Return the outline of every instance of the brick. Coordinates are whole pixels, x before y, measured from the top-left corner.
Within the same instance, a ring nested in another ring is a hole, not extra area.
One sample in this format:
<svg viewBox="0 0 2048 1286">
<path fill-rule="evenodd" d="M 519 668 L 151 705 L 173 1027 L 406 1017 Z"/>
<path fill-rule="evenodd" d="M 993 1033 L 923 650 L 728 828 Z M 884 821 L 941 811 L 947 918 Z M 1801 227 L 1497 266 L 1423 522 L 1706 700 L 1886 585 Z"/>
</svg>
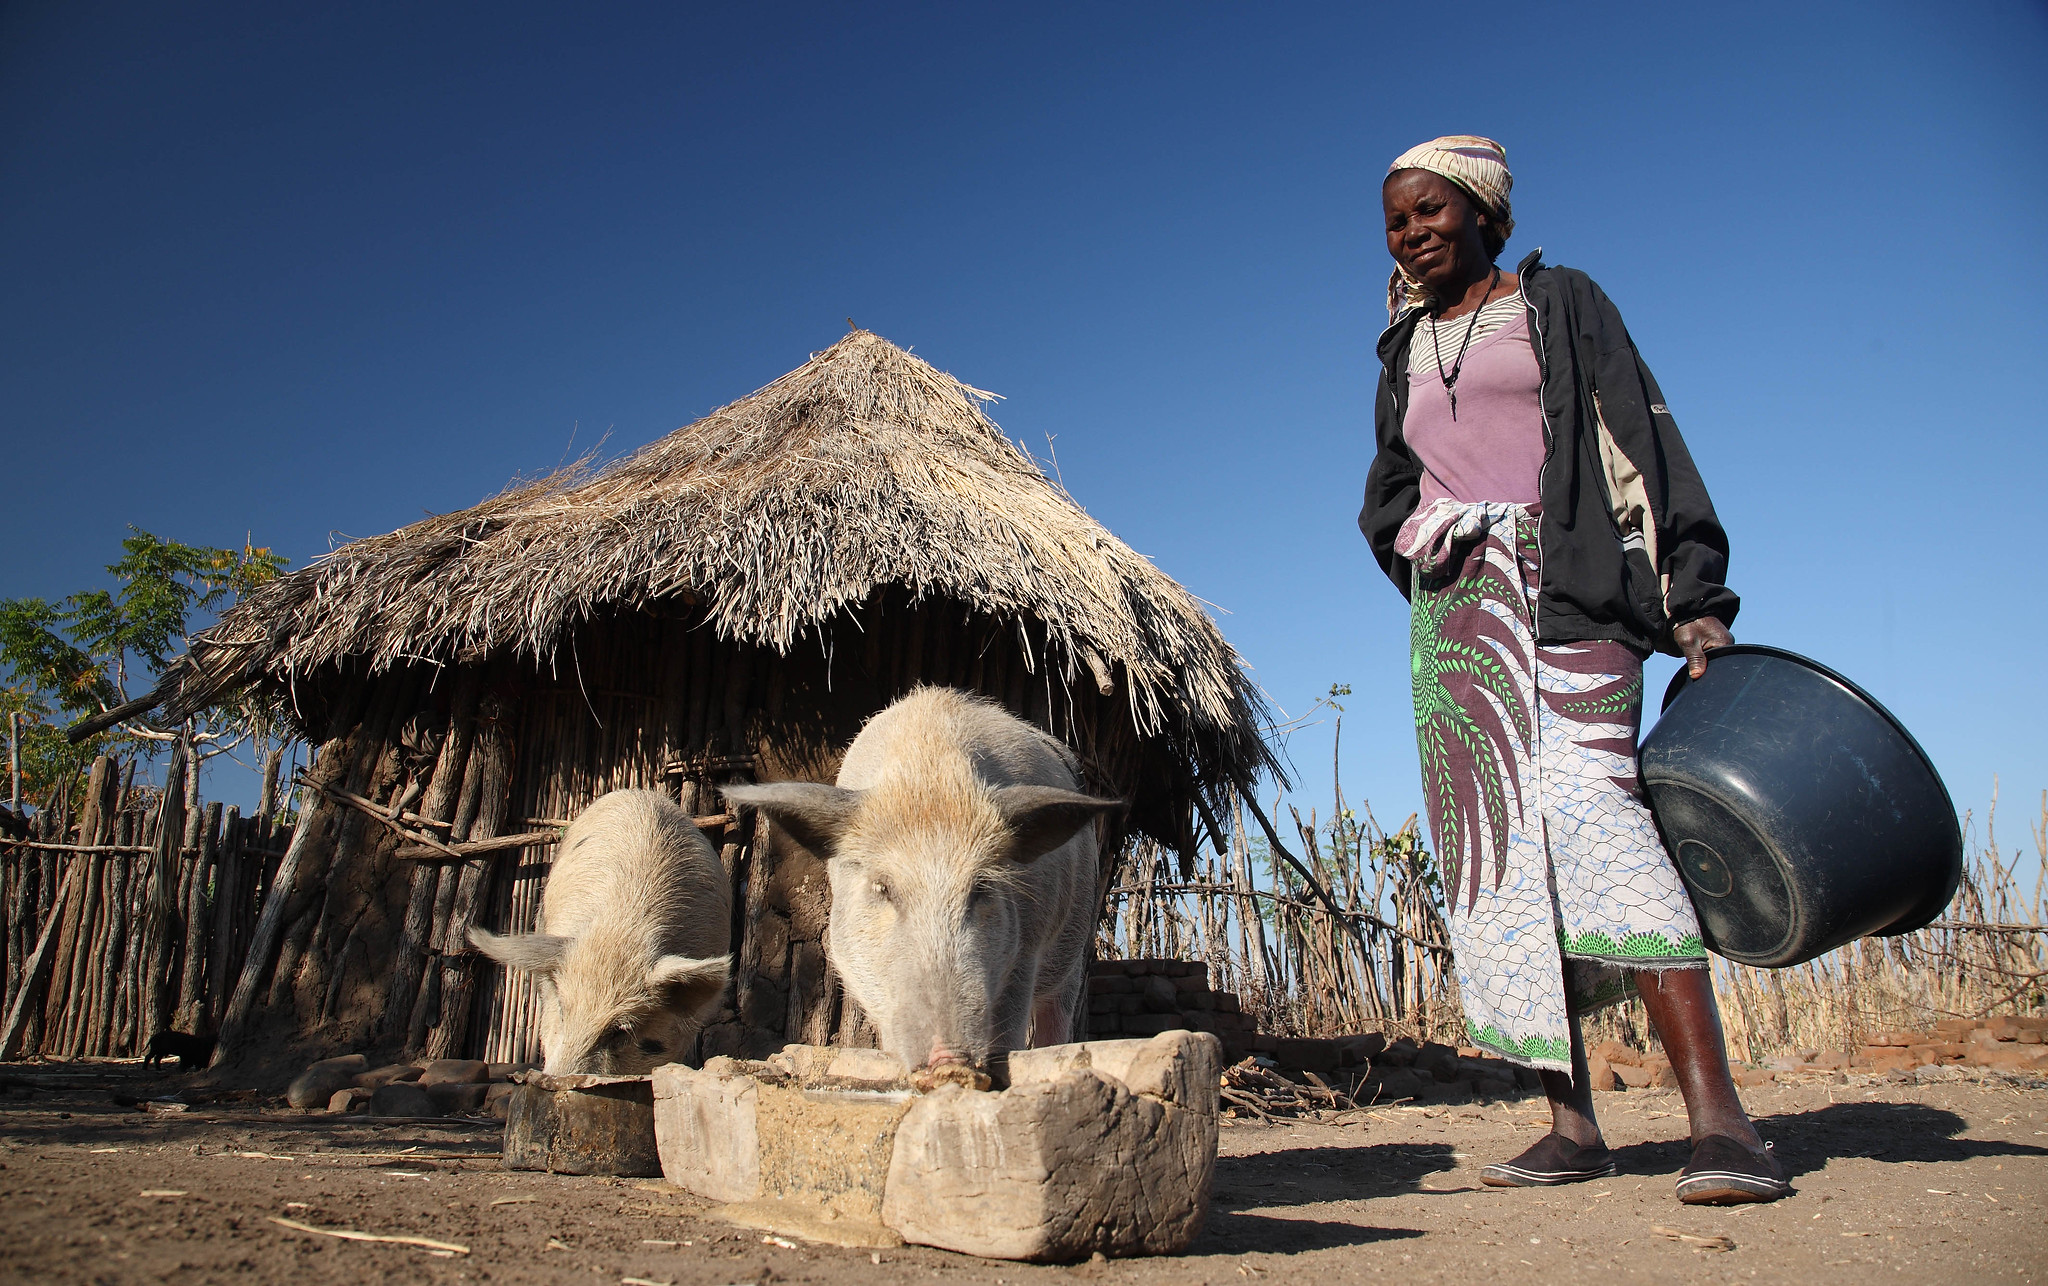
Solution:
<svg viewBox="0 0 2048 1286">
<path fill-rule="evenodd" d="M 1206 972 L 1206 966 L 1201 966 L 1203 972 L 1199 975 L 1183 975 L 1173 979 L 1176 990 L 1183 993 L 1206 992 L 1210 990 Z"/>
<path fill-rule="evenodd" d="M 1179 1009 L 1179 995 L 1169 978 L 1152 976 L 1144 979 L 1139 990 L 1139 995 L 1145 1011 L 1156 1014 L 1178 1013 Z"/>
<path fill-rule="evenodd" d="M 1182 992 L 1180 996 L 1180 1007 L 1183 1012 L 1207 1012 L 1215 1009 L 1215 994 L 1206 990 Z"/>
<path fill-rule="evenodd" d="M 1337 1037 L 1341 1066 L 1346 1068 L 1366 1065 L 1386 1048 L 1385 1036 L 1379 1033 Z"/>
<path fill-rule="evenodd" d="M 1458 1068 L 1455 1048 L 1433 1042 L 1427 1042 L 1419 1050 L 1413 1064 L 1417 1071 L 1433 1076 L 1438 1082 L 1449 1082 L 1456 1079 Z"/>
<path fill-rule="evenodd" d="M 1134 989 L 1134 982 L 1127 976 L 1118 973 L 1091 977 L 1088 985 L 1091 995 L 1130 994 Z"/>
<path fill-rule="evenodd" d="M 1339 1068 L 1341 1057 L 1335 1040 L 1311 1038 L 1281 1038 L 1273 1055 L 1283 1068 L 1306 1071 L 1331 1072 Z"/>
<path fill-rule="evenodd" d="M 433 1104 L 435 1115 L 449 1115 L 473 1113 L 481 1111 L 491 1087 L 488 1082 L 476 1081 L 422 1085 L 421 1088 Z"/>
<path fill-rule="evenodd" d="M 1600 1043 L 1591 1053 L 1602 1057 L 1612 1066 L 1642 1066 L 1642 1056 L 1637 1050 L 1615 1039 L 1608 1039 Z"/>
<path fill-rule="evenodd" d="M 350 1087 L 336 1091 L 331 1097 L 325 1109 L 329 1114 L 343 1114 L 366 1109 L 371 1096 L 372 1091 L 358 1087 Z"/>
<path fill-rule="evenodd" d="M 292 1081 L 286 1092 L 287 1103 L 296 1108 L 325 1108 L 337 1092 L 352 1085 L 356 1077 L 368 1068 L 367 1059 L 360 1053 L 314 1062 Z"/>
<path fill-rule="evenodd" d="M 1612 1073 L 1625 1087 L 1632 1089 L 1648 1088 L 1651 1083 L 1652 1073 L 1638 1065 L 1622 1064 L 1609 1066 Z"/>
<path fill-rule="evenodd" d="M 1127 1017 L 1122 1020 L 1124 1035 L 1136 1037 L 1149 1037 L 1170 1031 L 1186 1029 L 1185 1019 L 1177 1012 L 1168 1014 L 1145 1014 Z"/>
<path fill-rule="evenodd" d="M 1241 1011 L 1241 999 L 1236 993 L 1226 992 L 1214 992 L 1216 1009 L 1223 1012 L 1237 1013 Z"/>
<path fill-rule="evenodd" d="M 1396 1067 L 1377 1072 L 1366 1080 L 1367 1091 L 1360 1096 L 1372 1101 L 1383 1102 L 1422 1097 L 1434 1086 L 1434 1081 L 1409 1068 Z"/>
<path fill-rule="evenodd" d="M 368 1108 L 372 1115 L 391 1117 L 428 1117 L 442 1114 L 439 1107 L 425 1089 L 409 1081 L 396 1081 L 378 1087 L 372 1091 Z"/>
<path fill-rule="evenodd" d="M 427 1062 L 422 1067 L 418 1083 L 424 1086 L 469 1084 L 489 1081 L 489 1065 L 481 1060 L 463 1059 L 441 1059 Z"/>
<path fill-rule="evenodd" d="M 414 1064 L 391 1064 L 356 1075 L 352 1083 L 356 1086 L 373 1089 L 392 1083 L 416 1081 L 423 1073 L 422 1067 Z"/>
<path fill-rule="evenodd" d="M 1413 1039 L 1403 1035 L 1387 1046 L 1383 1052 L 1373 1058 L 1375 1066 L 1383 1064 L 1389 1066 L 1413 1066 L 1420 1049 Z"/>
</svg>

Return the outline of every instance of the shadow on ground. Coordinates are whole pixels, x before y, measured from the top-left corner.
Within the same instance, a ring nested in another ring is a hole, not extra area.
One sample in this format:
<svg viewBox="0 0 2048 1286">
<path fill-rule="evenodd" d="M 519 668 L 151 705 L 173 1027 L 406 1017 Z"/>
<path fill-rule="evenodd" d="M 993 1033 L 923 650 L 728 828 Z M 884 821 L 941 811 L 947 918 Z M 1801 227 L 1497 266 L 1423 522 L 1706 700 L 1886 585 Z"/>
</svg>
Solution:
<svg viewBox="0 0 2048 1286">
<path fill-rule="evenodd" d="M 1424 1177 L 1452 1170 L 1457 1166 L 1452 1145 L 1381 1143 L 1353 1147 L 1333 1146 L 1286 1149 L 1246 1156 L 1219 1156 L 1213 1198 L 1217 1208 L 1293 1206 L 1335 1200 L 1362 1200 L 1417 1191 Z"/>
<path fill-rule="evenodd" d="M 1832 1104 L 1813 1111 L 1775 1114 L 1755 1122 L 1790 1179 L 1817 1171 L 1836 1158 L 1861 1158 L 1891 1162 L 1941 1163 L 1988 1157 L 2045 1157 L 2048 1148 L 2025 1144 L 1959 1137 L 1968 1125 L 1961 1116 L 1943 1109 L 1914 1103 L 1854 1102 Z M 1684 1139 L 1640 1143 L 1614 1149 L 1622 1173 L 1633 1175 L 1675 1175 L 1690 1157 L 1691 1145 Z"/>
<path fill-rule="evenodd" d="M 1422 1229 L 1375 1227 L 1340 1221 L 1277 1218 L 1272 1216 L 1214 1210 L 1211 1214 L 1201 1236 L 1184 1255 L 1190 1257 L 1252 1253 L 1294 1253 L 1417 1238 L 1424 1236 Z"/>
</svg>

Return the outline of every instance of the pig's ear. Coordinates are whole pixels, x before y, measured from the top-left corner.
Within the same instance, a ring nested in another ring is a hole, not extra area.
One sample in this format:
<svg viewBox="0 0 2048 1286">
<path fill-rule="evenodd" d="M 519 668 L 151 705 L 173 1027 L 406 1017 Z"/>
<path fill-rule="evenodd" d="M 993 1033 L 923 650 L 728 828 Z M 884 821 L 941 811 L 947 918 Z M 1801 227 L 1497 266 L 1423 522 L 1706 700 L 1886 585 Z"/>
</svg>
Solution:
<svg viewBox="0 0 2048 1286">
<path fill-rule="evenodd" d="M 1102 799 L 1058 788 L 1033 785 L 1017 785 L 996 790 L 994 799 L 1012 834 L 1011 858 L 1028 862 L 1064 844 L 1098 817 L 1122 813 L 1128 807 L 1123 801 Z"/>
<path fill-rule="evenodd" d="M 535 974 L 548 974 L 558 968 L 573 942 L 572 938 L 541 933 L 501 936 L 479 928 L 471 928 L 468 935 L 471 942 L 482 953 L 512 969 Z"/>
<path fill-rule="evenodd" d="M 761 810 L 812 853 L 829 859 L 863 798 L 860 792 L 817 783 L 784 782 L 760 785 L 724 787 L 723 794 L 728 803 L 736 807 L 751 807 Z"/>
<path fill-rule="evenodd" d="M 647 985 L 658 996 L 663 1007 L 679 1013 L 695 1015 L 713 1006 L 723 994 L 730 969 L 730 956 L 698 959 L 677 955 L 666 955 L 657 960 L 647 975 Z"/>
</svg>

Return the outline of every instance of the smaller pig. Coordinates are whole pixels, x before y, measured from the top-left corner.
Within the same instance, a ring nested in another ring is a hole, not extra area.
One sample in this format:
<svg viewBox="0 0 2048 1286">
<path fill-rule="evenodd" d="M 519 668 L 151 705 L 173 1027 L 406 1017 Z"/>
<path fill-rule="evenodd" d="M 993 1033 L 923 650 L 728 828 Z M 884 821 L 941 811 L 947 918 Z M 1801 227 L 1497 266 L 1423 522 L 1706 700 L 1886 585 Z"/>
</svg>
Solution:
<svg viewBox="0 0 2048 1286">
<path fill-rule="evenodd" d="M 190 1071 L 206 1065 L 213 1055 L 216 1041 L 214 1036 L 189 1034 L 170 1030 L 162 1030 L 153 1034 L 147 1043 L 144 1064 L 152 1068 L 160 1068 L 165 1058 L 176 1057 L 181 1071 Z"/>
<path fill-rule="evenodd" d="M 636 1075 L 685 1058 L 704 1021 L 716 1008 L 729 976 L 730 906 L 726 875 L 716 854 L 685 811 L 659 791 L 624 790 L 594 800 L 567 828 L 542 897 L 539 932 L 508 937 L 473 928 L 469 938 L 480 951 L 509 968 L 534 974 L 542 992 L 541 1033 L 546 1073 Z"/>
<path fill-rule="evenodd" d="M 883 1048 L 912 1066 L 981 1065 L 1010 1050 L 1070 1041 L 1094 919 L 1099 860 L 1097 822 L 1123 812 L 1123 802 L 1081 794 L 1079 766 L 1068 747 L 989 701 L 950 688 L 918 688 L 872 718 L 848 749 L 835 785 L 790 782 L 725 788 L 728 802 L 760 810 L 826 861 L 832 896 L 827 953 L 847 992 L 876 1024 Z"/>
</svg>

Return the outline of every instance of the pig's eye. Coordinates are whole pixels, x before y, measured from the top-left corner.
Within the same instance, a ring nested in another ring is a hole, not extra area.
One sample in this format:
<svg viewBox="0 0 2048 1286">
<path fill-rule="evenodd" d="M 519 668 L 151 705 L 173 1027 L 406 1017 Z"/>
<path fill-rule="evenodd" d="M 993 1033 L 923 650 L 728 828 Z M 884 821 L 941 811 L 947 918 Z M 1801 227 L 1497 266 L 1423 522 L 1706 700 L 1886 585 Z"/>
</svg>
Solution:
<svg viewBox="0 0 2048 1286">
<path fill-rule="evenodd" d="M 885 881 L 877 880 L 872 882 L 871 887 L 874 895 L 885 902 L 894 900 L 891 888 Z"/>
<path fill-rule="evenodd" d="M 657 1055 L 665 1052 L 665 1046 L 661 1041 L 650 1039 L 643 1039 L 637 1042 L 637 1047 L 646 1054 Z"/>
</svg>

